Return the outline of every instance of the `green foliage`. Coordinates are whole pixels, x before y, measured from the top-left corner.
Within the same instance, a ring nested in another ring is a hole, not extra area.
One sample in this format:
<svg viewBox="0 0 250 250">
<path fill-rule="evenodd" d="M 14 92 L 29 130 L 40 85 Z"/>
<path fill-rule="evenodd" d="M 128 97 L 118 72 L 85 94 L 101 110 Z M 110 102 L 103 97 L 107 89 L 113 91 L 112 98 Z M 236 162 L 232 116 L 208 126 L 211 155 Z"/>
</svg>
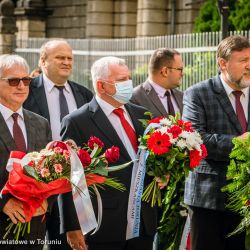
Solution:
<svg viewBox="0 0 250 250">
<path fill-rule="evenodd" d="M 216 0 L 207 0 L 202 6 L 200 10 L 199 14 L 195 21 L 195 26 L 194 31 L 196 32 L 200 32 L 219 31 L 220 29 L 220 15 L 218 11 L 217 2 Z"/>
<path fill-rule="evenodd" d="M 238 226 L 230 235 L 236 234 L 241 232 L 245 230 L 249 233 L 250 221 L 250 136 L 245 140 L 239 140 L 238 138 L 234 138 L 233 141 L 234 147 L 230 155 L 230 165 L 228 166 L 227 177 L 228 181 L 229 181 L 228 185 L 223 188 L 222 187 L 222 191 L 229 193 L 229 202 L 227 205 L 228 208 L 235 212 L 238 212 L 243 218 L 241 222 Z"/>
<path fill-rule="evenodd" d="M 194 32 L 202 32 L 219 31 L 220 29 L 221 16 L 219 12 L 218 5 L 218 0 L 206 0 L 200 9 L 199 14 L 196 19 L 195 22 Z M 228 20 L 229 30 L 249 30 L 250 26 L 250 0 L 229 0 L 229 16 Z"/>
<path fill-rule="evenodd" d="M 236 31 L 237 30 L 249 30 L 250 28 L 250 1 L 248 0 L 238 0 L 235 5 L 235 9 L 231 12 L 230 19 Z"/>
</svg>

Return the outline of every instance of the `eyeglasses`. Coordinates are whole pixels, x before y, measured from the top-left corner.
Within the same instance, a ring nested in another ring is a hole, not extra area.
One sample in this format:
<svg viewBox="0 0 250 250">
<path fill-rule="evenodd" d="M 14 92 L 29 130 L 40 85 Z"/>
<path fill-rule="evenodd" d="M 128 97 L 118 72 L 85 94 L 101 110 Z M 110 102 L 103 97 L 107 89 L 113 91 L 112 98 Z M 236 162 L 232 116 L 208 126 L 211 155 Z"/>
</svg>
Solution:
<svg viewBox="0 0 250 250">
<path fill-rule="evenodd" d="M 166 67 L 169 69 L 173 69 L 177 70 L 181 72 L 183 72 L 183 68 L 170 67 Z"/>
<path fill-rule="evenodd" d="M 29 86 L 30 83 L 33 78 L 29 77 L 24 77 L 22 78 L 0 78 L 1 80 L 5 80 L 9 82 L 7 83 L 11 86 L 18 86 L 20 83 L 21 80 L 25 86 Z"/>
</svg>

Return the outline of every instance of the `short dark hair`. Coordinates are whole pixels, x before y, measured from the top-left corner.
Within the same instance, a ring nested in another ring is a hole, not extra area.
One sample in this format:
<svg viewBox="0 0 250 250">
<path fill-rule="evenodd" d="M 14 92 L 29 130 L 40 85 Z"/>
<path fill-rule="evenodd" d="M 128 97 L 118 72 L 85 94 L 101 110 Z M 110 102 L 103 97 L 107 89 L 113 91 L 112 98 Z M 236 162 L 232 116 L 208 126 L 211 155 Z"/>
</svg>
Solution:
<svg viewBox="0 0 250 250">
<path fill-rule="evenodd" d="M 247 48 L 250 48 L 250 44 L 248 38 L 245 37 L 240 35 L 232 35 L 234 36 L 230 36 L 222 40 L 219 44 L 217 50 L 217 58 L 222 58 L 226 60 L 228 60 L 230 57 L 233 51 L 240 51 Z"/>
<path fill-rule="evenodd" d="M 168 65 L 169 67 L 173 63 L 175 54 L 176 55 L 180 55 L 180 53 L 174 49 L 168 48 L 160 48 L 156 49 L 150 58 L 148 67 L 149 73 L 153 74 L 158 71 L 164 66 Z"/>
</svg>

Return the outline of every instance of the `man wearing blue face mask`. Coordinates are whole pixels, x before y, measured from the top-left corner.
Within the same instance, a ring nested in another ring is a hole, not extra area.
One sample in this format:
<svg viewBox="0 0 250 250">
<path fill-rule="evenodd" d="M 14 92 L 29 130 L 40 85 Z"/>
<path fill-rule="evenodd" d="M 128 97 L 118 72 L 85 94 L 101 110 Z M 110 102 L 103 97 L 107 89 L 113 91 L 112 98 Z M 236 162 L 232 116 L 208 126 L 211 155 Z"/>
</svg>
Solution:
<svg viewBox="0 0 250 250">
<path fill-rule="evenodd" d="M 133 87 L 128 68 L 123 59 L 112 57 L 105 57 L 96 61 L 93 65 L 91 71 L 93 82 L 93 86 L 96 94 L 92 101 L 64 118 L 62 125 L 61 135 L 63 140 L 68 139 L 73 139 L 79 146 L 87 142 L 90 136 L 96 136 L 104 142 L 105 146 L 104 150 L 114 145 L 120 147 L 120 160 L 115 164 L 122 164 L 130 161 L 136 159 L 138 143 L 137 139 L 143 132 L 143 128 L 139 120 L 147 118 L 144 115 L 145 109 L 136 105 L 128 103 L 132 95 Z M 156 231 L 157 220 L 156 216 L 157 212 L 155 208 L 151 208 L 149 204 L 142 202 L 141 207 L 140 230 L 139 237 L 126 240 L 128 202 L 131 182 L 132 164 L 131 167 L 112 173 L 112 177 L 116 178 L 126 186 L 126 191 L 122 192 L 113 189 L 105 188 L 101 193 L 103 208 L 103 213 L 102 222 L 99 230 L 94 235 L 90 235 L 86 237 L 89 250 L 134 250 L 139 249 L 152 250 L 153 237 Z M 68 216 L 67 210 L 74 211 L 71 207 L 73 205 L 71 192 L 60 196 L 63 223 L 65 231 L 73 231 L 78 221 L 75 213 Z M 97 211 L 97 205 L 96 198 L 93 194 L 92 200 L 94 208 Z M 145 177 L 145 182 L 148 182 L 147 177 Z M 78 249 L 74 245 L 73 249 Z"/>
</svg>

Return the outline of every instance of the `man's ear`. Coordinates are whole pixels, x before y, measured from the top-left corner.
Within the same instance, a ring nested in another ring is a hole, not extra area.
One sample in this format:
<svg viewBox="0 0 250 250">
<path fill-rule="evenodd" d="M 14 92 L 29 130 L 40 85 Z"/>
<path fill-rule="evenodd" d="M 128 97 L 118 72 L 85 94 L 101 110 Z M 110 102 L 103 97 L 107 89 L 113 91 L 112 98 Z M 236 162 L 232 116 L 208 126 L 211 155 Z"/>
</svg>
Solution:
<svg viewBox="0 0 250 250">
<path fill-rule="evenodd" d="M 160 72 L 163 77 L 166 77 L 168 73 L 168 69 L 165 65 L 164 67 L 162 67 Z"/>
<path fill-rule="evenodd" d="M 96 83 L 96 87 L 97 93 L 103 94 L 104 92 L 105 94 L 105 90 L 103 86 L 103 81 L 101 80 L 97 80 Z"/>
<path fill-rule="evenodd" d="M 219 68 L 223 71 L 224 70 L 225 70 L 227 65 L 227 61 L 226 60 L 222 58 L 218 58 L 218 62 L 217 60 Z"/>
</svg>

